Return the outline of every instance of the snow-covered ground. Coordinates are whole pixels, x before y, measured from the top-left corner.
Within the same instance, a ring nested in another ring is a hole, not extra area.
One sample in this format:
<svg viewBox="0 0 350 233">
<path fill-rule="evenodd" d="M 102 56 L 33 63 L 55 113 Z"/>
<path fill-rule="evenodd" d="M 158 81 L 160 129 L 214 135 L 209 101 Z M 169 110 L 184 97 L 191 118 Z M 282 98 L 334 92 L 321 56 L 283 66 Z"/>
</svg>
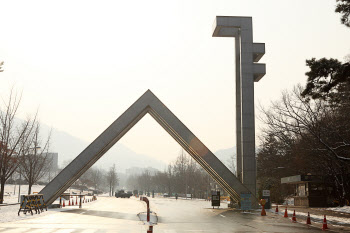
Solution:
<svg viewBox="0 0 350 233">
<path fill-rule="evenodd" d="M 17 203 L 19 202 L 19 185 L 6 184 L 5 187 L 4 203 L 8 204 Z M 33 185 L 32 187 L 31 194 L 40 192 L 45 186 L 43 185 Z M 27 195 L 28 193 L 28 185 L 21 185 L 20 188 L 20 194 L 23 195 Z M 78 193 L 81 191 L 74 189 L 68 189 L 67 192 L 74 193 L 72 192 Z"/>
<path fill-rule="evenodd" d="M 327 210 L 330 210 L 338 212 L 346 213 L 350 213 L 350 206 L 345 206 L 343 207 L 337 207 L 327 208 Z"/>
<path fill-rule="evenodd" d="M 9 204 L 14 203 L 18 203 L 19 197 L 19 185 L 6 184 L 5 187 L 4 203 Z M 20 194 L 23 195 L 27 195 L 28 193 L 28 185 L 21 185 L 20 188 Z M 40 192 L 44 186 L 42 185 L 33 185 L 32 188 L 32 193 L 35 192 Z"/>
<path fill-rule="evenodd" d="M 77 206 L 71 206 L 60 209 L 50 209 L 49 211 L 45 211 L 39 214 L 35 214 L 35 211 L 33 216 L 29 213 L 25 214 L 24 215 L 22 211 L 18 217 L 19 208 L 18 199 L 18 185 L 6 185 L 5 188 L 4 204 L 15 204 L 13 205 L 0 205 L 0 223 L 5 222 L 15 221 L 24 219 L 33 218 L 39 217 L 45 215 L 52 214 L 58 211 L 65 211 L 73 209 L 80 208 Z M 42 185 L 32 185 L 32 193 L 40 192 L 44 186 Z M 21 195 L 28 195 L 28 185 L 21 185 Z M 78 193 L 79 191 L 74 189 L 70 189 L 66 192 L 73 192 Z M 55 204 L 59 204 L 59 198 L 53 203 Z M 89 205 L 91 203 L 84 203 L 83 206 Z M 67 201 L 65 205 L 68 205 Z"/>
<path fill-rule="evenodd" d="M 24 219 L 40 217 L 41 216 L 51 214 L 57 212 L 55 211 L 60 211 L 63 209 L 54 209 L 49 211 L 45 211 L 39 214 L 35 214 L 35 210 L 33 216 L 29 213 L 25 214 L 24 215 L 22 211 L 18 217 L 19 203 L 18 205 L 0 206 L 0 223 L 7 222 L 15 221 Z"/>
<path fill-rule="evenodd" d="M 329 215 L 326 217 L 329 224 L 330 223 L 335 225 L 339 225 L 350 224 L 350 218 L 344 217 L 342 217 L 330 216 Z M 315 214 L 310 215 L 311 219 L 311 221 L 322 223 L 324 219 L 324 215 L 322 214 L 322 210 L 320 210 L 320 214 L 315 215 Z M 304 212 L 300 212 L 296 211 L 296 215 L 298 219 L 298 216 L 307 217 L 308 214 Z M 292 217 L 294 210 L 288 210 L 290 209 L 287 210 L 289 218 L 290 217 Z M 281 210 L 280 210 L 278 214 L 283 215 L 284 215 L 285 210 L 283 209 Z M 275 211 L 275 209 L 269 209 L 268 211 L 272 213 L 276 212 Z M 337 207 L 339 210 L 345 208 L 343 209 L 347 209 L 350 207 L 346 208 L 342 207 Z M 327 208 L 327 210 L 331 210 L 333 208 Z"/>
</svg>

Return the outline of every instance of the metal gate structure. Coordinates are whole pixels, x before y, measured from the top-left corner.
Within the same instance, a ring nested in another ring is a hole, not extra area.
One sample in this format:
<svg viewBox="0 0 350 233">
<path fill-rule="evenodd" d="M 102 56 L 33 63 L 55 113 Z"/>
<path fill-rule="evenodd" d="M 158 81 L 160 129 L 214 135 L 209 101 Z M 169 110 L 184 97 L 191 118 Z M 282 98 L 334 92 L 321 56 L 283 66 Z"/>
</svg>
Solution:
<svg viewBox="0 0 350 233">
<path fill-rule="evenodd" d="M 249 191 L 223 163 L 178 119 L 149 89 L 100 135 L 66 167 L 46 186 L 39 193 L 43 194 L 47 204 L 51 204 L 65 191 L 85 172 L 114 145 L 120 139 L 141 119 L 144 115 L 148 113 L 176 140 L 229 194 L 232 198 L 238 202 L 240 198 L 240 192 Z"/>
<path fill-rule="evenodd" d="M 261 43 L 253 43 L 252 18 L 248 17 L 217 16 L 214 24 L 213 33 L 213 37 L 235 37 L 236 77 L 236 123 L 237 145 L 237 177 L 166 107 L 149 89 L 101 134 L 66 167 L 46 186 L 39 193 L 43 194 L 47 204 L 51 204 L 120 139 L 146 114 L 148 113 L 188 152 L 229 194 L 234 201 L 239 202 L 241 194 L 252 193 L 252 206 L 255 207 L 258 205 L 256 197 L 256 170 L 255 147 L 255 128 L 254 105 L 254 82 L 258 82 L 265 74 L 266 70 L 265 64 L 257 63 L 265 53 L 265 44 Z"/>
</svg>

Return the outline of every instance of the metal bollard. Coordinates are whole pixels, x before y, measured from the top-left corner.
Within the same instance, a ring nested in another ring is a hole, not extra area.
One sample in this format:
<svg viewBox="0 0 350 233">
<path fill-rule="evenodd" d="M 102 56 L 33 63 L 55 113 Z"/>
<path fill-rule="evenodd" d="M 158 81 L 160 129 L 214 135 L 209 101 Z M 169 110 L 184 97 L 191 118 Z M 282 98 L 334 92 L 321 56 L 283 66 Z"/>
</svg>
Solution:
<svg viewBox="0 0 350 233">
<path fill-rule="evenodd" d="M 147 197 L 142 197 L 142 201 L 145 201 L 147 205 L 147 222 L 151 221 L 150 220 L 150 214 L 149 201 Z"/>
</svg>

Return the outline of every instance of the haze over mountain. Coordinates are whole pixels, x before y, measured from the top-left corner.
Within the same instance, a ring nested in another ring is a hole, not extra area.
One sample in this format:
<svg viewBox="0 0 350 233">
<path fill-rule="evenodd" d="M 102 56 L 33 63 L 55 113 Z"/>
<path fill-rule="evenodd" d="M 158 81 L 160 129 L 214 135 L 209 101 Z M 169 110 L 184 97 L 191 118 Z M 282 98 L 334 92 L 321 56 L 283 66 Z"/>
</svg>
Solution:
<svg viewBox="0 0 350 233">
<path fill-rule="evenodd" d="M 111 149 L 96 162 L 95 166 L 106 169 L 106 170 L 114 164 L 116 165 L 118 171 L 123 172 L 128 168 L 133 167 L 146 167 L 150 166 L 160 170 L 164 170 L 166 166 L 165 163 L 152 157 L 148 155 L 143 154 L 139 154 L 133 151 L 124 145 L 117 142 Z M 50 151 L 58 153 L 58 162 L 61 167 L 66 165 L 83 151 L 91 142 L 84 141 L 65 132 L 56 129 L 52 129 L 51 136 Z M 42 124 L 41 131 L 44 139 L 50 129 L 47 125 Z"/>
<path fill-rule="evenodd" d="M 219 150 L 214 153 L 220 161 L 224 164 L 235 174 L 235 165 L 233 165 L 233 161 L 237 160 L 236 159 L 236 147 L 232 147 L 230 148 Z"/>
<path fill-rule="evenodd" d="M 125 172 L 126 169 L 133 167 L 138 167 L 143 168 L 148 167 L 152 167 L 162 171 L 168 166 L 164 162 L 149 155 L 137 153 L 121 143 L 117 142 L 107 153 L 98 160 L 94 166 L 107 169 L 115 163 L 118 171 L 119 172 Z M 87 142 L 69 134 L 69 133 L 56 129 L 52 129 L 51 135 L 50 152 L 58 152 L 58 161 L 60 167 L 65 166 L 85 149 L 91 142 Z M 223 149 L 213 153 L 231 170 L 232 166 L 230 164 L 232 160 L 232 155 L 235 155 L 235 147 Z M 41 131 L 44 140 L 51 127 L 44 124 L 41 124 Z"/>
</svg>

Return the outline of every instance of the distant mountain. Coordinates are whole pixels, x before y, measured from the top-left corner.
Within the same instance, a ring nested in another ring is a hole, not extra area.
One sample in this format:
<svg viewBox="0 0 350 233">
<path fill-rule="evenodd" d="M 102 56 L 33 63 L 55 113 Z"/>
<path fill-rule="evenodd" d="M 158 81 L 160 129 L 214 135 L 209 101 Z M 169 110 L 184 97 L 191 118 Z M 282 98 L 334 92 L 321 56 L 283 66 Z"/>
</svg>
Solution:
<svg viewBox="0 0 350 233">
<path fill-rule="evenodd" d="M 152 167 L 162 171 L 168 166 L 163 162 L 148 155 L 136 153 L 126 146 L 120 143 L 116 143 L 103 157 L 96 162 L 95 166 L 107 169 L 115 163 L 118 171 L 125 174 L 125 170 L 134 167 L 138 167 L 143 168 Z M 55 129 L 52 130 L 50 151 L 58 153 L 59 165 L 60 166 L 66 165 L 83 151 L 91 142 L 85 141 L 73 136 L 66 132 Z M 232 171 L 232 156 L 236 157 L 236 147 L 232 147 L 225 149 L 219 150 L 214 153 L 218 158 L 222 162 Z M 50 131 L 50 127 L 42 123 L 41 131 L 44 138 L 46 133 Z"/>
<path fill-rule="evenodd" d="M 96 162 L 95 166 L 107 169 L 115 163 L 118 172 L 125 172 L 126 169 L 133 167 L 152 167 L 161 170 L 165 170 L 166 164 L 159 160 L 155 159 L 148 155 L 143 154 L 139 154 L 133 151 L 124 145 L 120 143 L 116 143 L 107 153 Z M 82 152 L 91 142 L 84 141 L 65 132 L 56 129 L 52 129 L 51 138 L 50 151 L 58 153 L 59 166 L 65 165 L 72 160 Z M 46 134 L 50 131 L 50 127 L 44 124 L 41 124 L 41 131 L 44 139 Z"/>
</svg>

